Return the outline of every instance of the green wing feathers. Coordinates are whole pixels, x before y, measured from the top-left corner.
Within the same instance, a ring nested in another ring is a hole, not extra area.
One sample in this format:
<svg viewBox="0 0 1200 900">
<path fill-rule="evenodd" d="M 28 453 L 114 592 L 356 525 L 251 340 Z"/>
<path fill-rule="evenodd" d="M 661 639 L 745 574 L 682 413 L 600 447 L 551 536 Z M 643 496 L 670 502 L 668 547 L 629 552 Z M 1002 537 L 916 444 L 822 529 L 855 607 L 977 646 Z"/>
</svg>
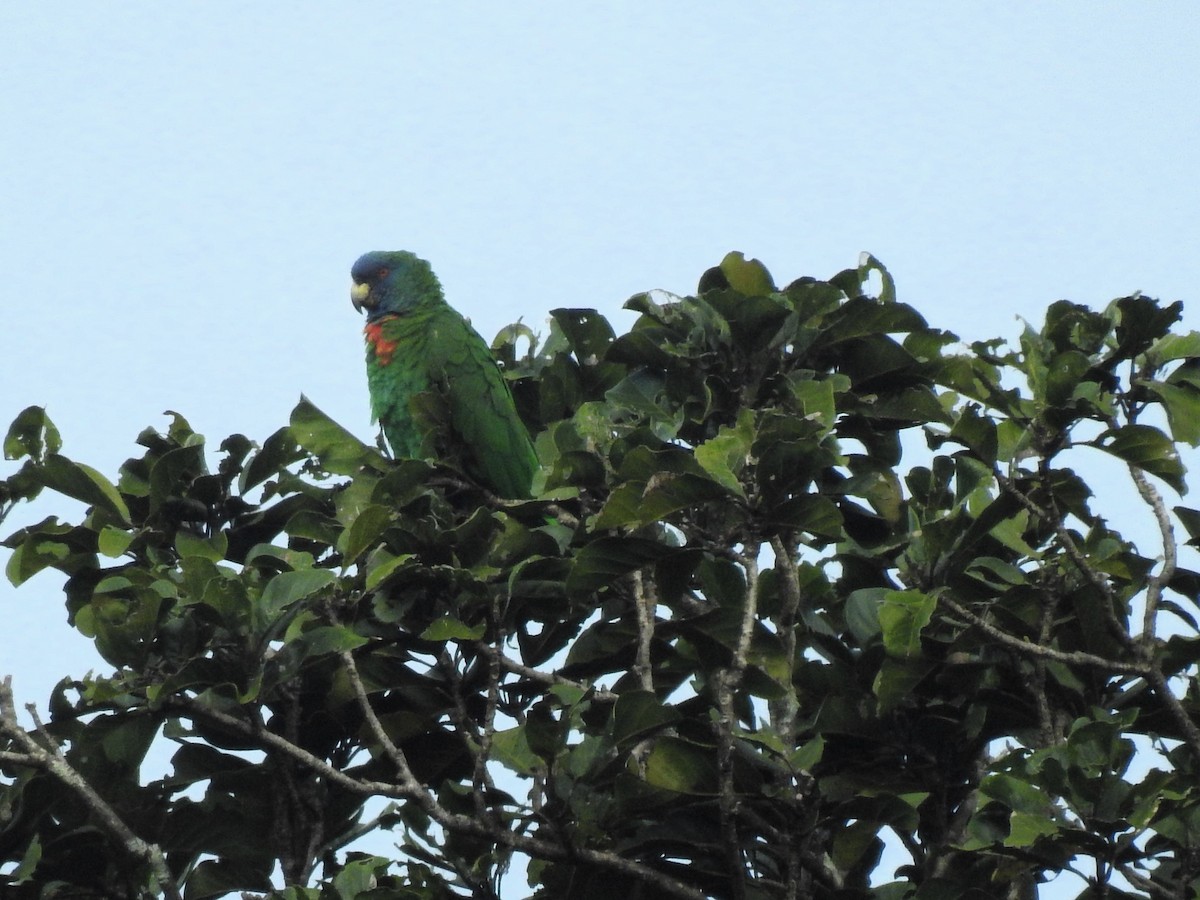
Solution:
<svg viewBox="0 0 1200 900">
<path fill-rule="evenodd" d="M 468 451 L 466 463 L 472 474 L 504 497 L 521 498 L 529 496 L 537 459 L 528 432 L 517 414 L 511 392 L 487 344 L 457 312 L 447 308 L 438 317 L 439 321 L 433 329 L 438 336 L 433 345 L 433 356 L 440 371 L 440 381 L 446 397 L 452 428 L 459 435 Z"/>
<path fill-rule="evenodd" d="M 503 497 L 517 499 L 529 497 L 537 460 L 530 438 L 516 411 L 512 395 L 486 343 L 462 316 L 444 303 L 433 308 L 391 318 L 381 324 L 382 346 L 395 346 L 395 352 L 383 363 L 378 344 L 367 343 L 368 374 L 373 410 L 396 456 L 423 458 L 447 453 L 458 459 L 468 474 Z M 429 394 L 442 401 L 441 416 L 449 427 L 452 446 L 440 447 L 426 411 L 419 408 Z"/>
</svg>

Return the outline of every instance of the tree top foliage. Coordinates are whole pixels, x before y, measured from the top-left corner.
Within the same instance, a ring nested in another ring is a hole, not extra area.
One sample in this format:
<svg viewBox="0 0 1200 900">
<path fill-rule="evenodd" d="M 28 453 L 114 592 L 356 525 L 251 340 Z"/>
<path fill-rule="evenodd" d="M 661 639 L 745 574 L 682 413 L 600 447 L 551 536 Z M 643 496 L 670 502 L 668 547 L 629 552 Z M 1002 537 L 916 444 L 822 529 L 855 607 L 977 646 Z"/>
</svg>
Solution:
<svg viewBox="0 0 1200 900">
<path fill-rule="evenodd" d="M 47 490 L 84 503 L 78 522 L 52 517 L 7 536 L 9 578 L 18 585 L 46 567 L 62 572 L 69 624 L 93 640 L 112 673 L 63 680 L 43 721 L 22 721 L 7 683 L 0 692 L 0 884 L 10 897 L 213 897 L 240 890 L 296 900 L 472 897 L 885 898 L 1032 897 L 1041 881 L 1073 870 L 1081 897 L 1188 897 L 1200 888 L 1200 732 L 1197 703 L 1199 577 L 1180 558 L 1200 537 L 1200 512 L 1177 502 L 1188 486 L 1179 447 L 1200 443 L 1200 335 L 1177 331 L 1182 305 L 1127 295 L 1098 311 L 1060 300 L 1016 341 L 963 342 L 897 299 L 891 276 L 872 256 L 827 280 L 800 278 L 780 290 L 762 264 L 733 253 L 702 277 L 696 296 L 637 294 L 626 305 L 640 315 L 625 335 L 594 310 L 554 309 L 545 340 L 517 324 L 493 344 L 541 460 L 533 500 L 502 501 L 471 483 L 453 460 L 391 460 L 302 399 L 288 424 L 258 443 L 239 433 L 212 447 L 177 413 L 164 432 L 148 428 L 114 480 L 69 456 L 44 409 L 27 408 L 7 431 L 5 457 L 21 463 L 0 485 L 0 513 Z M 170 753 L 166 772 L 147 772 L 154 742 Z M 879 865 L 885 838 L 899 849 L 901 867 Z M 419 397 L 420 414 L 438 422 L 439 396 Z"/>
</svg>

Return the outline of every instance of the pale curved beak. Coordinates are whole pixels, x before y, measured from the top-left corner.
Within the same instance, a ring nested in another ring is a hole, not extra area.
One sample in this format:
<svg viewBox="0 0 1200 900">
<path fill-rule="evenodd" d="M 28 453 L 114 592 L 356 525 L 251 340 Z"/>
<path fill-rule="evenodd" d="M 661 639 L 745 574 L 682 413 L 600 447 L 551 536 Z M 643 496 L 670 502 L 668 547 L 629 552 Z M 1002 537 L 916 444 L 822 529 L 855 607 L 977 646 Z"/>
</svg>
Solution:
<svg viewBox="0 0 1200 900">
<path fill-rule="evenodd" d="M 353 284 L 351 290 L 351 298 L 355 310 L 361 312 L 365 306 L 368 308 L 374 305 L 370 300 L 370 289 L 368 284 L 363 283 L 361 284 Z"/>
</svg>

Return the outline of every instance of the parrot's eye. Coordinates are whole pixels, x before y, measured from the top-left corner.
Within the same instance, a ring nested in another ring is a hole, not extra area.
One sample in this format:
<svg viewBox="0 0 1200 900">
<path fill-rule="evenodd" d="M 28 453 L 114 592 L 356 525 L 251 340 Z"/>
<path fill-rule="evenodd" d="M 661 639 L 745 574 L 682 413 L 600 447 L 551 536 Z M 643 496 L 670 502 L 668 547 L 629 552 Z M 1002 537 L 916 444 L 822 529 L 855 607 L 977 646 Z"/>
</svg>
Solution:
<svg viewBox="0 0 1200 900">
<path fill-rule="evenodd" d="M 390 273 L 390 269 L 386 267 L 381 267 L 377 274 L 377 278 L 380 279 L 386 278 Z"/>
</svg>

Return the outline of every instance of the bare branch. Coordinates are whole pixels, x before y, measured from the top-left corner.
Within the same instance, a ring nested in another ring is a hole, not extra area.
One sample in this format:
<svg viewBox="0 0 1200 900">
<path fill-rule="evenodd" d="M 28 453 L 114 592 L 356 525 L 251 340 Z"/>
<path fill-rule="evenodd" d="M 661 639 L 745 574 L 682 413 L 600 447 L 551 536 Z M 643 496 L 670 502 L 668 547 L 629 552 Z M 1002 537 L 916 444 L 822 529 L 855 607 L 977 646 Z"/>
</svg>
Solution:
<svg viewBox="0 0 1200 900">
<path fill-rule="evenodd" d="M 0 733 L 7 736 L 22 749 L 28 763 L 49 772 L 77 794 L 94 815 L 103 829 L 120 844 L 131 857 L 147 864 L 158 890 L 173 900 L 182 900 L 182 896 L 170 872 L 163 854 L 158 845 L 145 841 L 133 832 L 120 816 L 68 762 L 60 747 L 35 715 L 35 729 L 48 746 L 43 747 L 20 725 L 17 718 L 10 676 L 6 676 L 0 684 Z"/>
<path fill-rule="evenodd" d="M 1168 711 L 1179 726 L 1189 747 L 1198 759 L 1200 757 L 1200 730 L 1180 701 L 1170 689 L 1165 676 L 1157 666 L 1149 666 L 1145 677 L 1165 705 Z"/>
<path fill-rule="evenodd" d="M 953 613 L 1006 646 L 1030 658 L 1050 660 L 1066 664 L 1143 676 L 1147 676 L 1152 668 L 1143 662 L 1128 662 L 1106 658 L 1080 651 L 1062 651 L 1015 636 L 996 627 L 943 594 L 938 597 L 939 602 L 945 604 Z"/>
<path fill-rule="evenodd" d="M 743 570 L 747 585 L 744 605 L 736 643 L 730 665 L 717 671 L 713 677 L 718 708 L 718 765 L 719 803 L 722 835 L 734 900 L 745 899 L 745 866 L 743 862 L 737 821 L 738 803 L 733 774 L 735 753 L 734 726 L 735 721 L 734 698 L 744 674 L 757 613 L 758 587 L 758 545 L 752 545 L 737 555 Z"/>
<path fill-rule="evenodd" d="M 1062 730 L 1052 712 L 1046 689 L 1047 667 L 1047 659 L 1039 657 L 1034 660 L 1034 678 L 1030 688 L 1033 693 L 1038 715 L 1040 738 L 1043 747 L 1050 747 L 1062 741 Z M 1039 646 L 1050 646 L 1053 634 L 1053 629 L 1062 593 L 1054 590 L 1043 590 L 1041 594 L 1042 598 L 1038 638 L 1037 642 Z"/>
<path fill-rule="evenodd" d="M 771 539 L 771 545 L 775 560 L 775 569 L 781 573 L 780 588 L 783 600 L 781 611 L 777 618 L 777 625 L 784 648 L 788 669 L 788 684 L 791 684 L 796 664 L 797 643 L 796 624 L 801 598 L 799 584 L 799 573 L 791 547 L 785 545 L 781 538 L 777 536 Z M 798 709 L 798 700 L 795 691 L 788 691 L 782 699 L 773 703 L 773 709 L 777 710 L 775 727 L 787 747 L 796 743 L 795 722 Z"/>
<path fill-rule="evenodd" d="M 636 658 L 633 669 L 643 691 L 653 692 L 654 688 L 651 649 L 654 635 L 655 615 L 657 600 L 652 579 L 645 578 L 641 570 L 633 572 L 634 588 L 634 602 L 637 616 L 638 634 L 638 644 Z"/>
<path fill-rule="evenodd" d="M 1115 611 L 1118 606 L 1118 600 L 1109 581 L 1089 563 L 1085 555 L 1080 549 L 1056 510 L 1047 510 L 1036 503 L 1027 495 L 1018 489 L 1013 482 L 996 468 L 993 474 L 1003 489 L 1016 499 L 1026 510 L 1052 525 L 1062 547 L 1076 567 L 1094 588 L 1101 593 L 1105 601 L 1102 605 L 1106 622 L 1111 632 L 1126 646 L 1133 647 L 1133 640 L 1127 628 L 1117 617 Z"/>
<path fill-rule="evenodd" d="M 350 829 L 323 844 L 316 849 L 315 855 L 319 858 L 336 851 L 382 828 L 390 817 L 395 815 L 396 804 L 389 804 L 385 809 L 371 819 L 360 822 Z"/>
<path fill-rule="evenodd" d="M 476 815 L 482 818 L 489 816 L 490 812 L 485 801 L 485 792 L 494 789 L 494 783 L 488 766 L 495 729 L 495 719 L 498 707 L 500 682 L 503 676 L 495 654 L 482 654 L 488 665 L 488 680 L 485 716 L 482 728 L 478 727 L 468 712 L 456 660 L 443 650 L 443 661 L 452 679 L 454 704 L 453 716 L 466 750 L 474 759 L 472 794 Z M 493 615 L 496 619 L 496 604 L 494 600 Z"/>
<path fill-rule="evenodd" d="M 1147 478 L 1142 470 L 1131 465 L 1128 470 L 1141 498 L 1152 508 L 1161 538 L 1163 549 L 1163 565 L 1159 572 L 1148 579 L 1143 624 L 1142 642 L 1152 643 L 1155 639 L 1157 614 L 1164 586 L 1174 577 L 1177 563 L 1177 548 L 1171 519 L 1161 496 Z"/>
<path fill-rule="evenodd" d="M 593 697 L 604 702 L 615 702 L 618 697 L 617 693 L 581 682 L 566 678 L 556 673 L 545 672 L 526 665 L 505 655 L 501 648 L 481 640 L 472 645 L 482 653 L 495 657 L 501 667 L 507 671 L 527 679 L 549 687 L 560 685 L 573 688 L 583 692 L 590 692 Z"/>
<path fill-rule="evenodd" d="M 1153 898 L 1160 900 L 1174 900 L 1185 895 L 1180 891 L 1167 888 L 1142 875 L 1129 865 L 1118 865 L 1116 870 L 1133 886 Z"/>
<path fill-rule="evenodd" d="M 362 713 L 373 736 L 396 769 L 400 779 L 400 786 L 406 795 L 417 801 L 426 812 L 430 812 L 437 804 L 433 797 L 415 777 L 404 753 L 390 738 L 372 707 L 352 655 L 349 651 L 341 651 L 340 656 Z"/>
<path fill-rule="evenodd" d="M 435 798 L 409 774 L 410 782 L 398 784 L 353 778 L 312 753 L 261 727 L 187 697 L 175 696 L 167 705 L 251 738 L 263 746 L 281 752 L 306 765 L 319 775 L 360 796 L 381 796 L 417 802 L 430 817 L 445 829 L 484 838 L 541 859 L 560 861 L 575 859 L 634 878 L 656 887 L 668 895 L 686 900 L 705 900 L 704 894 L 645 864 L 610 852 L 568 846 L 518 833 L 491 823 L 480 822 L 471 817 L 453 813 L 438 804 Z M 403 756 L 397 747 L 394 763 Z"/>
</svg>

